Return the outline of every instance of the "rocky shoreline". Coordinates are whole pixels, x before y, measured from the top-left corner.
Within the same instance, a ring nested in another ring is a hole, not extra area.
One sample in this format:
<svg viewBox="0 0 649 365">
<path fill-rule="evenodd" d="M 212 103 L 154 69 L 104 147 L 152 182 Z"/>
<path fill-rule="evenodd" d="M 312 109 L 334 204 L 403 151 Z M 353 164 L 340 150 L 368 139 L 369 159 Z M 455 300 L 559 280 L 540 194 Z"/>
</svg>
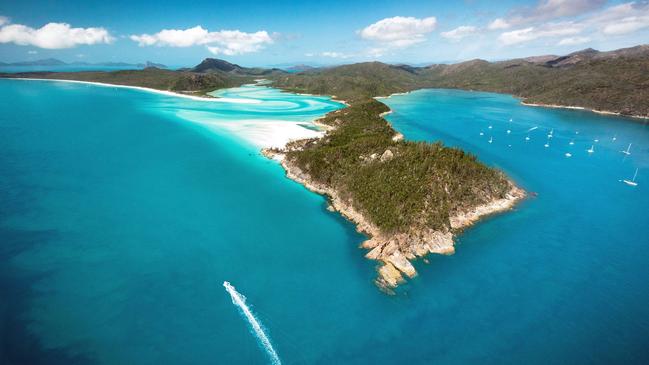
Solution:
<svg viewBox="0 0 649 365">
<path fill-rule="evenodd" d="M 411 262 L 418 258 L 422 258 L 431 253 L 448 255 L 454 253 L 454 234 L 470 226 L 486 216 L 511 209 L 522 199 L 526 196 L 525 192 L 510 181 L 510 189 L 504 198 L 494 200 L 488 203 L 454 215 L 450 219 L 450 229 L 446 231 L 428 229 L 414 228 L 407 232 L 394 234 L 385 234 L 367 219 L 348 202 L 341 198 L 338 192 L 334 188 L 320 183 L 314 180 L 295 163 L 286 157 L 286 152 L 301 148 L 301 141 L 296 141 L 280 149 L 263 149 L 262 154 L 267 157 L 279 161 L 286 172 L 287 177 L 303 185 L 308 189 L 316 193 L 327 196 L 331 209 L 339 212 L 347 219 L 354 223 L 358 231 L 370 237 L 359 246 L 369 251 L 364 257 L 380 262 L 378 269 L 378 275 L 375 281 L 380 288 L 388 293 L 393 293 L 393 289 L 409 278 L 414 278 L 418 274 Z M 401 134 L 397 132 L 394 138 L 404 138 Z M 329 131 L 333 126 L 326 125 Z M 316 125 L 322 124 L 315 121 Z"/>
</svg>

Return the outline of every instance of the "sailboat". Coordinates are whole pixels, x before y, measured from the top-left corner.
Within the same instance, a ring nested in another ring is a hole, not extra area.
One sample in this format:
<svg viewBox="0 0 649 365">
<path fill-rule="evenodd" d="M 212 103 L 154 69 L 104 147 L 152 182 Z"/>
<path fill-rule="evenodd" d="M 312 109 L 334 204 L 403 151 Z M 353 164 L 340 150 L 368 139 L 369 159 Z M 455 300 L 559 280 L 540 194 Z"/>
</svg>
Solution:
<svg viewBox="0 0 649 365">
<path fill-rule="evenodd" d="M 570 145 L 574 145 L 574 139 L 570 141 L 569 144 Z"/>
<path fill-rule="evenodd" d="M 485 135 L 483 134 L 485 133 L 481 131 L 479 134 L 481 136 Z"/>
<path fill-rule="evenodd" d="M 616 141 L 617 138 L 615 134 L 614 137 L 613 136 L 612 141 Z"/>
<path fill-rule="evenodd" d="M 550 143 L 550 138 L 548 135 L 548 139 L 545 145 L 543 146 L 547 148 L 550 146 L 549 141 Z"/>
<path fill-rule="evenodd" d="M 548 138 L 552 138 L 553 136 L 553 130 L 552 128 L 549 134 L 548 133 Z"/>
<path fill-rule="evenodd" d="M 493 141 L 493 137 L 490 137 L 489 141 L 488 142 L 488 143 L 492 143 Z"/>
<path fill-rule="evenodd" d="M 566 155 L 564 156 L 568 157 L 572 157 L 572 154 L 568 152 L 564 154 Z"/>
<path fill-rule="evenodd" d="M 627 149 L 623 151 L 619 151 L 622 153 L 626 155 L 630 155 L 631 153 L 630 154 L 630 149 L 632 144 L 630 143 Z"/>
<path fill-rule="evenodd" d="M 511 128 L 510 130 L 511 123 L 513 119 L 511 117 L 508 124 L 508 128 L 506 132 L 508 134 L 512 133 L 511 132 Z"/>
<path fill-rule="evenodd" d="M 529 141 L 530 140 L 529 133 L 525 138 L 526 141 Z"/>
<path fill-rule="evenodd" d="M 594 153 L 594 145 L 592 145 L 590 149 L 587 150 L 587 152 L 591 154 Z"/>
<path fill-rule="evenodd" d="M 632 179 L 633 180 L 629 180 L 625 179 L 622 181 L 628 185 L 633 186 L 637 186 L 637 182 L 635 182 L 636 176 L 637 178 L 638 168 L 636 168 L 634 175 Z"/>
<path fill-rule="evenodd" d="M 488 129 L 492 129 L 492 125 L 490 125 L 489 124 Z"/>
</svg>

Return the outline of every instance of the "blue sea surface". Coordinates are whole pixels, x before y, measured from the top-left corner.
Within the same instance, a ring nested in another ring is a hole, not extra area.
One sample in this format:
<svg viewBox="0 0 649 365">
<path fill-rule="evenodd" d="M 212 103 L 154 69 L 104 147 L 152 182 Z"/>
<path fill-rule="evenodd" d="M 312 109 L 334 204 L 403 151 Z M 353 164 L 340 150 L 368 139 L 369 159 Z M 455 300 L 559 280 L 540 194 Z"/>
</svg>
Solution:
<svg viewBox="0 0 649 365">
<path fill-rule="evenodd" d="M 347 220 L 326 210 L 326 200 L 285 177 L 282 167 L 260 155 L 251 128 L 280 123 L 304 124 L 342 105 L 323 97 L 287 94 L 271 88 L 250 86 L 216 92 L 221 97 L 256 101 L 248 103 L 204 102 L 127 89 L 54 82 L 0 80 L 0 364 L 264 364 L 271 360 L 246 318 L 222 285 L 227 280 L 243 295 L 284 364 L 376 363 L 501 364 L 648 363 L 646 339 L 649 334 L 648 237 L 649 133 L 643 123 L 584 112 L 526 107 L 510 96 L 443 90 L 425 90 L 381 100 L 394 110 L 388 120 L 409 139 L 442 141 L 475 153 L 482 161 L 505 170 L 522 188 L 539 193 L 512 212 L 487 219 L 461 235 L 454 256 L 430 256 L 430 264 L 416 263 L 420 275 L 389 297 L 373 286 L 376 263 L 365 259 L 359 245 L 364 239 Z M 636 188 L 618 181 L 631 178 L 638 167 Z M 554 128 L 550 148 L 543 147 L 550 129 Z M 633 142 L 630 157 L 619 153 Z M 526 131 L 538 125 L 525 143 Z M 585 152 L 594 143 L 595 154 Z"/>
</svg>

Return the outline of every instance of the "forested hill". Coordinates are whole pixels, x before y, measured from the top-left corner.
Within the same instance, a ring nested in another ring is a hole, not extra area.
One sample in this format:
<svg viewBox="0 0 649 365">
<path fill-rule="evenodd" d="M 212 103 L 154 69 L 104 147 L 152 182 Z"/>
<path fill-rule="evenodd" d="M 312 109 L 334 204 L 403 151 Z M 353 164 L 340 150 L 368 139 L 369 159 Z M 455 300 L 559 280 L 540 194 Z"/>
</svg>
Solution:
<svg viewBox="0 0 649 365">
<path fill-rule="evenodd" d="M 439 64 L 423 67 L 413 67 L 405 65 L 390 65 L 378 62 L 363 63 L 311 70 L 300 73 L 273 77 L 276 86 L 300 92 L 335 95 L 343 99 L 352 99 L 384 95 L 427 87 L 434 88 L 453 88 L 508 93 L 524 98 L 526 102 L 572 106 L 615 112 L 627 115 L 649 116 L 649 44 L 607 52 L 588 49 L 563 56 L 548 55 L 496 62 L 474 60 L 451 65 Z"/>
</svg>

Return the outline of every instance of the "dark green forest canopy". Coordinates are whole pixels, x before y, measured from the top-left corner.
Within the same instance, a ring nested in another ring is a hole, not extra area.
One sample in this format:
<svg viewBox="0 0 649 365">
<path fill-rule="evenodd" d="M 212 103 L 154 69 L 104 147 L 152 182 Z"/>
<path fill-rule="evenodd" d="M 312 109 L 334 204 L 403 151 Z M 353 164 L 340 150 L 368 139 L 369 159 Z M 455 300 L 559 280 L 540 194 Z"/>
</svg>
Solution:
<svg viewBox="0 0 649 365">
<path fill-rule="evenodd" d="M 411 142 L 393 139 L 395 132 L 380 115 L 388 110 L 385 105 L 372 99 L 354 102 L 350 107 L 329 114 L 321 122 L 337 127 L 320 140 L 314 139 L 301 148 L 288 153 L 287 158 L 295 163 L 313 179 L 337 190 L 342 197 L 385 233 L 405 232 L 413 228 L 427 227 L 444 230 L 449 229 L 449 217 L 456 212 L 460 212 L 505 196 L 511 187 L 505 176 L 500 172 L 478 162 L 475 156 L 454 148 L 445 147 L 440 143 Z M 388 151 L 392 158 L 381 158 Z"/>
</svg>

